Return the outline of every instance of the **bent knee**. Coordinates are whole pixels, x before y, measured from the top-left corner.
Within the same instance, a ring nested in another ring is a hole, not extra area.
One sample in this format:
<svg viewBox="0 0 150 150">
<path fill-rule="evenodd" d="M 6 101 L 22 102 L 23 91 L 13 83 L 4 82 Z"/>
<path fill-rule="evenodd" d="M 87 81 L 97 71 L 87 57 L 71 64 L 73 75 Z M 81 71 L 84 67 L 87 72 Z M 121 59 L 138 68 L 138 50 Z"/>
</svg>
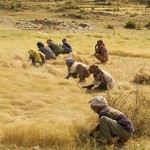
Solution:
<svg viewBox="0 0 150 150">
<path fill-rule="evenodd" d="M 109 120 L 108 119 L 108 117 L 104 116 L 103 115 L 100 119 L 101 122 Z"/>
</svg>

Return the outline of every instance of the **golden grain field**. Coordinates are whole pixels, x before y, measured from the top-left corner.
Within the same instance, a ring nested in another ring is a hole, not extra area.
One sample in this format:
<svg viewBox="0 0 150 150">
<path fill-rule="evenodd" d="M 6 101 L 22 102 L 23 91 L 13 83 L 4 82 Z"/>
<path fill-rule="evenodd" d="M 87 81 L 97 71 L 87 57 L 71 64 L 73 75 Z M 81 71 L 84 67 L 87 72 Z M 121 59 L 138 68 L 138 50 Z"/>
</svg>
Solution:
<svg viewBox="0 0 150 150">
<path fill-rule="evenodd" d="M 149 127 L 150 123 L 150 113 L 149 109 L 150 103 L 150 84 L 148 83 L 139 84 L 133 81 L 142 77 L 148 80 L 150 73 L 150 30 L 129 30 L 120 28 L 113 30 L 104 29 L 100 32 L 94 33 L 61 33 L 59 32 L 47 33 L 32 31 L 26 31 L 13 28 L 1 27 L 0 32 L 0 103 L 0 149 L 4 149 L 10 145 L 16 144 L 15 149 L 22 150 L 27 149 L 31 149 L 31 147 L 38 145 L 44 150 L 49 149 L 66 149 L 70 150 L 81 149 L 93 149 L 97 150 L 97 147 L 92 148 L 87 139 L 89 131 L 95 126 L 98 120 L 98 116 L 90 109 L 88 102 L 94 95 L 101 95 L 107 98 L 110 105 L 126 113 L 134 122 L 136 129 L 135 135 L 131 141 L 126 147 L 128 149 L 149 149 L 149 141 L 150 131 Z M 112 90 L 104 92 L 88 92 L 81 87 L 92 82 L 94 77 L 90 76 L 85 83 L 79 83 L 78 81 L 71 78 L 68 80 L 64 79 L 67 74 L 67 68 L 64 60 L 68 57 L 72 57 L 79 61 L 86 63 L 88 66 L 98 61 L 93 56 L 95 43 L 99 39 L 103 39 L 104 42 L 110 54 L 110 59 L 106 65 L 99 65 L 100 68 L 105 70 L 112 74 L 116 82 L 115 86 Z M 49 37 L 59 44 L 65 36 L 74 49 L 74 53 L 69 55 L 62 55 L 58 56 L 57 60 L 49 60 L 42 66 L 32 66 L 30 61 L 28 61 L 28 50 L 33 48 L 33 49 L 37 50 L 36 42 L 40 41 L 46 44 L 46 41 Z"/>
</svg>

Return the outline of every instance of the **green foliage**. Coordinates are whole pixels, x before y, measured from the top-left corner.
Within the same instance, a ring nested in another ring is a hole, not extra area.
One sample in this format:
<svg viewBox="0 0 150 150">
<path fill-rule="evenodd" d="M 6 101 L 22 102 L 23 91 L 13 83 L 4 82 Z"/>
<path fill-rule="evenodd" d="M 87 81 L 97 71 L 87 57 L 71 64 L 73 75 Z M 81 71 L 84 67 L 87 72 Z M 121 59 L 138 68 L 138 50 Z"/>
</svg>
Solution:
<svg viewBox="0 0 150 150">
<path fill-rule="evenodd" d="M 63 6 L 64 9 L 79 9 L 79 7 L 75 1 L 67 0 Z"/>
<path fill-rule="evenodd" d="M 77 19 L 84 19 L 84 17 L 79 13 L 73 13 L 68 15 L 71 17 Z"/>
<path fill-rule="evenodd" d="M 131 29 L 135 29 L 137 25 L 136 24 L 134 21 L 130 21 L 126 22 L 125 28 Z"/>
<path fill-rule="evenodd" d="M 21 2 L 14 2 L 12 1 L 7 3 L 5 2 L 0 2 L 0 8 L 5 9 L 13 9 L 22 8 L 23 7 Z"/>
<path fill-rule="evenodd" d="M 4 2 L 0 2 L 0 8 L 3 8 L 1 9 L 5 8 L 5 3 Z"/>
<path fill-rule="evenodd" d="M 10 9 L 13 9 L 22 8 L 22 3 L 20 2 L 12 2 L 8 5 L 10 5 Z"/>
</svg>

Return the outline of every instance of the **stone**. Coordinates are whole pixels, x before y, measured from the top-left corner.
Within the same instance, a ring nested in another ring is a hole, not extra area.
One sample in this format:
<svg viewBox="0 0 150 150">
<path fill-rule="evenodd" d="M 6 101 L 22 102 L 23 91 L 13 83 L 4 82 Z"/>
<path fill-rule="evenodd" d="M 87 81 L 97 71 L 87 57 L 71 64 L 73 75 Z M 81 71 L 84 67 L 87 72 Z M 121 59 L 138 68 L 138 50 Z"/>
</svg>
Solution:
<svg viewBox="0 0 150 150">
<path fill-rule="evenodd" d="M 31 149 L 34 150 L 41 150 L 39 146 L 35 146 Z"/>
</svg>

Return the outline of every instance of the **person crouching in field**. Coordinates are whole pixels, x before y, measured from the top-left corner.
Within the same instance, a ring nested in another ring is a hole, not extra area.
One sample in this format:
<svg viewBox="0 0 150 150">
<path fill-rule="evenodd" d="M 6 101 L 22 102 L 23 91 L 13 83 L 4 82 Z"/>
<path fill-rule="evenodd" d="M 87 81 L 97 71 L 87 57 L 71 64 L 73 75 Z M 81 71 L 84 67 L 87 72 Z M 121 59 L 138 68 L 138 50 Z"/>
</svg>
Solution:
<svg viewBox="0 0 150 150">
<path fill-rule="evenodd" d="M 111 107 L 109 107 L 107 102 L 105 98 L 101 96 L 95 96 L 89 101 L 91 109 L 96 113 L 99 115 L 99 121 L 100 123 L 90 132 L 89 136 L 93 139 L 95 134 L 98 130 L 98 138 L 103 139 L 105 139 L 109 145 L 113 144 L 113 137 L 117 137 L 119 138 L 117 142 L 118 146 L 123 146 L 133 134 L 134 130 L 134 127 L 132 123 L 128 118 L 128 117 L 121 112 Z"/>
<path fill-rule="evenodd" d="M 45 60 L 45 55 L 44 54 L 40 52 L 36 52 L 35 50 L 30 50 L 28 51 L 29 55 L 29 60 L 30 58 L 32 60 L 32 64 L 35 65 L 37 64 L 35 63 L 40 63 L 38 64 L 43 65 L 44 64 L 46 59 Z"/>
<path fill-rule="evenodd" d="M 37 45 L 39 49 L 39 51 L 41 51 L 44 55 L 45 53 L 46 59 L 47 60 L 52 59 L 56 59 L 55 56 L 55 55 L 51 49 L 47 46 L 43 46 L 45 45 L 41 42 L 38 42 Z"/>
<path fill-rule="evenodd" d="M 62 41 L 63 44 L 62 47 L 65 51 L 66 54 L 73 52 L 71 45 L 68 43 L 66 38 L 65 37 Z"/>
<path fill-rule="evenodd" d="M 54 41 L 50 39 L 47 40 L 48 47 L 52 50 L 56 57 L 60 54 L 64 54 L 64 49 L 58 45 L 59 44 L 54 43 Z"/>
<path fill-rule="evenodd" d="M 95 52 L 94 56 L 102 63 L 104 63 L 108 61 L 109 54 L 105 46 L 105 45 L 102 40 L 98 40 L 96 45 L 95 46 Z"/>
<path fill-rule="evenodd" d="M 83 88 L 87 88 L 89 91 L 92 87 L 97 86 L 97 88 L 95 89 L 100 90 L 107 90 L 113 88 L 115 84 L 115 82 L 112 76 L 107 72 L 103 70 L 102 70 L 95 65 L 91 65 L 89 68 L 89 72 L 93 74 L 94 80 L 92 84 L 85 86 L 81 87 Z"/>
<path fill-rule="evenodd" d="M 66 62 L 68 69 L 68 76 L 67 74 L 66 79 L 69 79 L 71 77 L 75 78 L 79 78 L 79 82 L 81 82 L 85 81 L 85 78 L 87 78 L 91 75 L 90 74 L 88 71 L 88 66 L 83 63 L 79 62 L 77 62 L 73 59 L 72 58 L 68 58 L 67 57 Z"/>
</svg>

